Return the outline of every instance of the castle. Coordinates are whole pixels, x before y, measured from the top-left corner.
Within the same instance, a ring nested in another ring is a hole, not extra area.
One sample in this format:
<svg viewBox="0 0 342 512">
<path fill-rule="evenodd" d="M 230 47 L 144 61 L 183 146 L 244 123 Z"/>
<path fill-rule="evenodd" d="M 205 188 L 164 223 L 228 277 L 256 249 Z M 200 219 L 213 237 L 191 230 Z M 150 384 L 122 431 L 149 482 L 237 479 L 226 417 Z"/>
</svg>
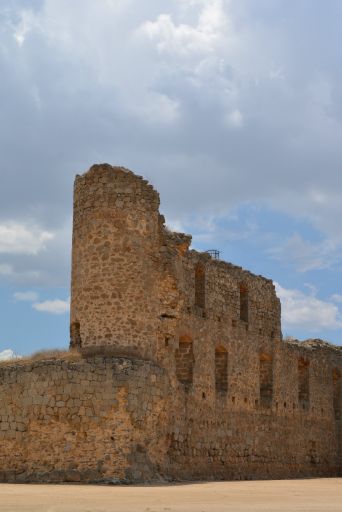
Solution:
<svg viewBox="0 0 342 512">
<path fill-rule="evenodd" d="M 317 340 L 300 342 L 282 340 L 279 302 L 272 281 L 215 258 L 213 254 L 190 251 L 191 236 L 169 231 L 159 210 L 159 195 L 147 181 L 124 168 L 103 164 L 94 166 L 75 180 L 72 261 L 70 348 L 75 357 L 14 362 L 0 367 L 0 481 L 146 482 L 161 479 L 251 479 L 329 476 L 342 475 L 342 348 Z"/>
</svg>

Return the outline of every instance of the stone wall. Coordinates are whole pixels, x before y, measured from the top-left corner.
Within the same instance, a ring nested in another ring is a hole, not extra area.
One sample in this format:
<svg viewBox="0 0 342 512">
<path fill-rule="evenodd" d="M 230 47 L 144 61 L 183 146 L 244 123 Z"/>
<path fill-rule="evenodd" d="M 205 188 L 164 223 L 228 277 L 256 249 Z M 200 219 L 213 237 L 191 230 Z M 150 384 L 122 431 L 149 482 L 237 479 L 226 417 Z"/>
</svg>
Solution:
<svg viewBox="0 0 342 512">
<path fill-rule="evenodd" d="M 304 347 L 294 343 L 282 345 L 276 359 L 273 401 L 266 403 L 231 390 L 232 368 L 236 362 L 227 359 L 227 381 L 222 385 L 222 374 L 226 365 L 219 356 L 220 387 L 215 388 L 213 397 L 197 388 L 195 376 L 193 382 L 182 380 L 172 387 L 165 370 L 148 361 L 97 356 L 76 361 L 60 360 L 4 364 L 0 366 L 0 482 L 110 482 L 115 483 L 152 482 L 158 480 L 289 478 L 308 476 L 328 476 L 341 474 L 341 423 L 336 410 L 337 398 L 331 400 L 335 373 L 330 376 L 330 370 L 340 364 L 340 353 L 330 354 L 330 348 L 316 342 Z M 300 409 L 297 381 L 280 362 L 284 356 L 297 361 L 304 356 L 310 360 L 310 408 Z"/>
<path fill-rule="evenodd" d="M 95 482 L 99 481 L 118 482 L 157 480 L 168 449 L 167 430 L 169 409 L 167 405 L 168 389 L 166 372 L 150 362 L 124 359 L 95 357 L 74 362 L 60 360 L 18 363 L 0 365 L 0 481 L 13 482 L 55 482 L 68 481 Z"/>
<path fill-rule="evenodd" d="M 336 349 L 336 354 L 330 352 L 330 348 L 319 342 L 304 346 L 294 343 L 280 343 L 274 353 L 272 387 L 267 387 L 267 400 L 262 400 L 261 395 L 266 377 L 270 380 L 270 372 L 258 367 L 259 354 L 251 347 L 231 346 L 228 352 L 228 390 L 226 394 L 215 390 L 215 373 L 210 373 L 206 388 L 202 383 L 195 368 L 193 386 L 189 389 L 179 383 L 179 400 L 177 409 L 181 411 L 175 423 L 170 452 L 173 461 L 172 474 L 184 477 L 207 478 L 241 479 L 260 478 L 289 478 L 309 476 L 328 476 L 341 474 L 341 422 L 336 419 L 332 397 L 333 381 L 332 369 L 341 363 L 340 351 Z M 304 408 L 300 404 L 298 362 L 303 357 L 310 361 L 309 390 L 309 405 Z M 244 361 L 248 359 L 251 363 L 254 358 L 255 374 L 248 378 Z M 204 358 L 197 356 L 202 367 L 208 366 Z"/>
</svg>

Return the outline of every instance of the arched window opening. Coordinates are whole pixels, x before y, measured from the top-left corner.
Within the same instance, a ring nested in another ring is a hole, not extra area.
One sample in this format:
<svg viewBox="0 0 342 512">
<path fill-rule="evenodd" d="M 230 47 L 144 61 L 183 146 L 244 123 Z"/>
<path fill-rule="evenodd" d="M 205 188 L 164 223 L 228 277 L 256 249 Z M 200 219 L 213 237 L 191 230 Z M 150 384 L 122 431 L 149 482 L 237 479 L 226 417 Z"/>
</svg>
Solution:
<svg viewBox="0 0 342 512">
<path fill-rule="evenodd" d="M 240 286 L 240 320 L 241 320 L 248 323 L 249 319 L 249 300 L 248 289 L 246 285 L 242 284 Z"/>
<path fill-rule="evenodd" d="M 260 393 L 260 404 L 264 407 L 270 408 L 272 406 L 273 392 L 273 362 L 272 358 L 269 354 L 261 353 L 259 357 L 259 371 Z"/>
<path fill-rule="evenodd" d="M 205 308 L 205 268 L 203 264 L 199 263 L 197 263 L 195 269 L 195 305 L 202 308 Z"/>
<path fill-rule="evenodd" d="M 299 407 L 304 410 L 308 410 L 309 408 L 310 401 L 309 378 L 309 368 L 310 364 L 309 361 L 303 358 L 299 358 L 298 363 L 298 395 Z"/>
<path fill-rule="evenodd" d="M 228 354 L 224 347 L 218 347 L 215 351 L 215 388 L 217 394 L 226 394 L 228 389 Z"/>
<path fill-rule="evenodd" d="M 336 368 L 335 368 L 332 373 L 333 383 L 333 404 L 335 420 L 337 420 L 337 421 L 341 419 L 341 375 L 340 371 Z"/>
<path fill-rule="evenodd" d="M 176 375 L 179 381 L 187 386 L 191 385 L 193 381 L 193 365 L 194 361 L 193 352 L 193 344 L 191 338 L 187 336 L 182 336 L 179 341 L 179 348 L 175 352 L 176 371 Z"/>
</svg>

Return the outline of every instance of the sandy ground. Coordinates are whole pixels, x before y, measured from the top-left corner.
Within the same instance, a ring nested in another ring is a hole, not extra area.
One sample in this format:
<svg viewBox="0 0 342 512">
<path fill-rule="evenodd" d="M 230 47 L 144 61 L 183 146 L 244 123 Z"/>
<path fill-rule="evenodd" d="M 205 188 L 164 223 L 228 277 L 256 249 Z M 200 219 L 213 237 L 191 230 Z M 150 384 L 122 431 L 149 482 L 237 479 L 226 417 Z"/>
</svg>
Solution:
<svg viewBox="0 0 342 512">
<path fill-rule="evenodd" d="M 268 512 L 317 512 L 342 512 L 342 479 L 315 479 L 311 480 L 201 483 L 180 485 L 158 486 L 101 486 L 0 484 L 0 512 L 18 511 L 47 512 L 174 512 L 231 512 L 259 511 Z"/>
</svg>

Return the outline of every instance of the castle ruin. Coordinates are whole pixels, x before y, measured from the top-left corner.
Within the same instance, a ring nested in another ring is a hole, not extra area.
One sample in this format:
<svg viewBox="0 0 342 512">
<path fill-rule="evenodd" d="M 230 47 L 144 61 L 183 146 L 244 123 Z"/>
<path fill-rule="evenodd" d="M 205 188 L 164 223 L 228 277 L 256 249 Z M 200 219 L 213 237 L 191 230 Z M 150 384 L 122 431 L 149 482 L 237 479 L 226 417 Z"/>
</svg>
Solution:
<svg viewBox="0 0 342 512">
<path fill-rule="evenodd" d="M 159 210 L 159 195 L 147 181 L 124 168 L 103 164 L 94 166 L 75 180 L 72 261 L 70 347 L 80 358 L 10 363 L 0 367 L 0 481 L 32 481 L 133 482 L 158 480 L 291 478 L 342 475 L 342 348 L 317 340 L 302 342 L 282 340 L 279 302 L 272 281 L 231 264 L 190 249 L 191 236 L 169 231 Z"/>
</svg>

